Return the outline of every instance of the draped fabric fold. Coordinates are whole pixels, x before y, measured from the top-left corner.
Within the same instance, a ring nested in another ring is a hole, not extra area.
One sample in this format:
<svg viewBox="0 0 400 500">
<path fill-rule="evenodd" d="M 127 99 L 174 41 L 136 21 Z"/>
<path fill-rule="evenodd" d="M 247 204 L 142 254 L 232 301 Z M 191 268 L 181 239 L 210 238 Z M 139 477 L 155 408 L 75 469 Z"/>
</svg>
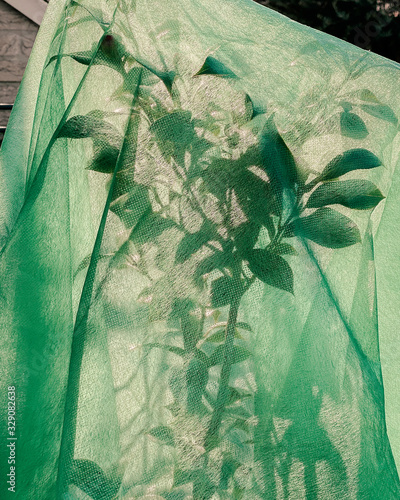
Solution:
<svg viewBox="0 0 400 500">
<path fill-rule="evenodd" d="M 400 134 L 399 65 L 292 21 L 248 0 L 151 0 L 61 0 L 50 3 L 23 80 L 0 153 L 0 301 L 1 445 L 2 498 L 35 499 L 294 500 L 358 499 L 393 500 L 400 498 L 399 364 L 400 234 L 398 226 Z"/>
</svg>

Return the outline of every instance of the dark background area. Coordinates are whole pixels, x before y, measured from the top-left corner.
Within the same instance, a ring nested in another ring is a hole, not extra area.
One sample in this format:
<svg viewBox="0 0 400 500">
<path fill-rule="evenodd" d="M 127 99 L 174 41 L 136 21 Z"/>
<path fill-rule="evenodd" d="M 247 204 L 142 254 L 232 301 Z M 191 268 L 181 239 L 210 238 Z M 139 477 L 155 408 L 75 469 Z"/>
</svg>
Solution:
<svg viewBox="0 0 400 500">
<path fill-rule="evenodd" d="M 370 50 L 400 63 L 400 0 L 301 0 L 254 0 L 259 3 L 277 11 L 296 21 L 333 35 L 365 49 Z"/>
</svg>

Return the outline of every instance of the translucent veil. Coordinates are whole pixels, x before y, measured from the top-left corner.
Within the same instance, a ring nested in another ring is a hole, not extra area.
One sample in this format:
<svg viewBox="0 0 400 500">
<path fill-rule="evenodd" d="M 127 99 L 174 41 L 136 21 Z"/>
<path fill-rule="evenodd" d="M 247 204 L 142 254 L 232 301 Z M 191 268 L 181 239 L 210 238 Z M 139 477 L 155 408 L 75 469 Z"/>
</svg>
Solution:
<svg viewBox="0 0 400 500">
<path fill-rule="evenodd" d="M 0 251 L 1 461 L 4 498 L 39 500 L 74 499 L 256 500 L 399 499 L 400 488 L 396 459 L 400 465 L 399 400 L 400 353 L 398 304 L 400 297 L 399 169 L 399 65 L 301 25 L 247 0 L 61 0 L 50 3 L 23 81 L 0 154 Z M 10 478 L 10 443 L 15 443 L 15 494 Z"/>
</svg>

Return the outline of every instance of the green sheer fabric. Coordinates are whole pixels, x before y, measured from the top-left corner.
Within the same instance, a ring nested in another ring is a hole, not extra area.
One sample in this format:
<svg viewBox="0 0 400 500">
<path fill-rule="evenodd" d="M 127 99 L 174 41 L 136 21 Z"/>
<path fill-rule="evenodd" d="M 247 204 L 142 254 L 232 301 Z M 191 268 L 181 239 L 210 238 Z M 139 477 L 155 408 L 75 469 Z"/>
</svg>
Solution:
<svg viewBox="0 0 400 500">
<path fill-rule="evenodd" d="M 23 81 L 1 151 L 0 214 L 1 436 L 1 497 L 28 500 L 74 499 L 255 500 L 399 499 L 400 437 L 399 433 L 400 317 L 399 149 L 399 65 L 298 24 L 247 0 L 79 0 L 61 0 L 50 3 Z M 10 464 L 11 442 L 16 447 Z"/>
</svg>

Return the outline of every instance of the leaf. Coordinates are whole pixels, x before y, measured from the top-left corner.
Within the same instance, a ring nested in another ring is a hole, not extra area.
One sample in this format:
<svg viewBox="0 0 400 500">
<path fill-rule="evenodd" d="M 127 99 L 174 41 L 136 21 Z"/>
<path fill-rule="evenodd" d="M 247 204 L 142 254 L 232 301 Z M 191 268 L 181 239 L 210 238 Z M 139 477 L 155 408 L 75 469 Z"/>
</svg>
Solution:
<svg viewBox="0 0 400 500">
<path fill-rule="evenodd" d="M 92 253 L 90 253 L 83 259 L 76 270 L 74 274 L 74 279 L 78 274 L 78 273 L 85 269 L 85 268 L 89 266 L 92 257 Z M 111 257 L 114 254 L 101 254 L 98 256 L 98 260 Z"/>
<path fill-rule="evenodd" d="M 170 140 L 185 146 L 189 145 L 194 137 L 195 133 L 194 129 L 194 125 L 191 119 L 191 112 L 187 111 L 174 111 L 176 112 L 169 113 L 155 121 L 150 127 L 150 131 L 161 141 L 166 141 Z"/>
<path fill-rule="evenodd" d="M 227 401 L 227 406 L 233 404 L 242 399 L 247 398 L 252 396 L 252 394 L 248 393 L 244 393 L 243 391 L 239 391 L 238 389 L 230 387 L 230 394 Z"/>
<path fill-rule="evenodd" d="M 225 158 L 219 156 L 213 158 L 208 166 L 201 174 L 207 190 L 214 195 L 220 200 L 226 200 L 228 189 L 234 189 L 241 203 L 248 198 L 257 199 L 258 195 L 262 198 L 266 198 L 269 194 L 270 190 L 268 183 L 261 179 L 247 169 L 252 166 L 261 164 L 261 159 L 258 147 L 252 146 L 236 160 Z M 260 172 L 265 176 L 264 172 L 260 168 Z"/>
<path fill-rule="evenodd" d="M 192 414 L 197 413 L 201 413 L 204 407 L 202 400 L 203 393 L 207 385 L 209 376 L 208 372 L 209 364 L 209 360 L 205 363 L 197 357 L 193 357 L 190 361 L 186 371 L 187 397 L 187 411 Z"/>
<path fill-rule="evenodd" d="M 201 475 L 199 474 L 194 478 L 193 483 L 193 491 L 195 492 L 195 496 L 191 497 L 195 500 L 211 500 L 215 493 L 216 487 L 211 480 L 208 474 L 203 472 Z M 207 449 L 208 453 L 210 450 L 208 447 Z"/>
<path fill-rule="evenodd" d="M 244 99 L 243 100 L 243 104 L 238 102 L 234 109 L 232 109 L 232 121 L 240 127 L 248 123 L 257 113 L 254 108 L 253 102 L 250 96 L 246 93 L 243 94 Z"/>
<path fill-rule="evenodd" d="M 315 208 L 333 204 L 340 204 L 352 209 L 361 209 L 359 210 L 374 208 L 384 197 L 375 184 L 367 180 L 352 179 L 343 181 L 331 181 L 321 184 L 311 195 L 306 206 L 308 208 Z"/>
<path fill-rule="evenodd" d="M 210 480 L 204 470 L 197 468 L 192 468 L 190 469 L 174 469 L 173 487 L 175 488 L 184 484 L 191 482 L 198 483 L 198 487 L 193 486 L 193 490 L 194 490 L 202 495 L 197 498 L 200 500 L 206 500 L 211 497 L 204 496 L 204 486 L 201 485 L 210 483 Z M 176 498 L 175 497 L 171 497 L 171 500 Z M 199 492 L 200 487 L 202 491 Z"/>
<path fill-rule="evenodd" d="M 280 255 L 297 255 L 297 251 L 289 244 L 284 242 L 276 245 L 270 248 L 270 251 L 276 253 Z"/>
<path fill-rule="evenodd" d="M 318 182 L 333 179 L 355 170 L 362 169 L 368 169 L 375 168 L 382 165 L 381 161 L 371 152 L 365 149 L 351 149 L 336 157 L 327 165 L 323 171 L 314 182 Z"/>
<path fill-rule="evenodd" d="M 377 105 L 369 104 L 365 104 L 360 106 L 363 111 L 377 118 L 379 118 L 395 125 L 399 124 L 398 123 L 398 119 L 393 111 L 389 106 L 381 104 L 375 104 Z"/>
<path fill-rule="evenodd" d="M 169 92 L 170 93 L 171 93 L 174 80 L 177 74 L 173 71 L 165 71 L 159 70 L 156 68 L 147 63 L 146 63 L 141 60 L 136 58 L 137 62 L 153 74 L 160 80 L 162 81 Z"/>
<path fill-rule="evenodd" d="M 83 115 L 76 115 L 71 118 L 64 124 L 59 133 L 58 137 L 63 137 L 75 139 L 94 137 L 108 133 L 103 120 L 98 119 L 91 117 Z"/>
<path fill-rule="evenodd" d="M 59 133 L 58 137 L 63 137 L 75 139 L 88 138 L 102 140 L 106 143 L 114 144 L 114 145 L 122 143 L 122 137 L 114 126 L 102 119 L 98 117 L 99 115 L 95 110 L 85 115 L 77 115 L 72 117 L 64 124 Z"/>
<path fill-rule="evenodd" d="M 231 405 L 229 409 L 229 416 L 232 417 L 243 420 L 247 420 L 253 416 L 253 414 L 251 410 L 247 409 L 242 405 Z"/>
<path fill-rule="evenodd" d="M 143 67 L 139 62 L 140 66 L 135 66 L 131 69 L 129 71 L 124 79 L 122 86 L 119 91 L 122 96 L 125 90 L 132 94 L 135 94 L 137 87 L 138 82 L 140 81 L 140 85 L 144 87 L 154 85 L 158 83 L 159 79 L 154 73 Z"/>
<path fill-rule="evenodd" d="M 363 120 L 357 115 L 348 111 L 344 111 L 341 115 L 340 122 L 341 131 L 342 135 L 352 138 L 357 139 L 363 139 L 368 136 L 369 132 Z"/>
<path fill-rule="evenodd" d="M 244 497 L 246 492 L 246 488 L 241 486 L 237 484 L 235 484 L 233 491 L 233 498 L 236 500 L 243 500 Z"/>
<path fill-rule="evenodd" d="M 202 176 L 203 170 L 201 163 L 203 158 L 207 151 L 211 149 L 214 146 L 212 142 L 208 141 L 207 139 L 201 138 L 196 135 L 193 138 L 191 145 L 191 159 L 189 167 L 187 173 L 186 177 L 188 181 L 193 181 L 197 179 Z M 192 123 L 195 123 L 194 119 Z"/>
<path fill-rule="evenodd" d="M 224 328 L 219 330 L 218 330 L 214 333 L 206 338 L 207 343 L 208 342 L 215 343 L 219 343 L 224 341 L 226 337 L 226 329 Z"/>
<path fill-rule="evenodd" d="M 202 228 L 198 232 L 191 234 L 186 234 L 181 240 L 176 251 L 175 262 L 180 264 L 186 261 L 194 254 L 199 250 L 212 238 L 212 231 L 208 224 L 203 224 Z"/>
<path fill-rule="evenodd" d="M 201 261 L 197 267 L 194 274 L 196 279 L 200 279 L 199 278 L 204 275 L 213 272 L 216 268 L 221 270 L 232 265 L 233 263 L 233 254 L 226 252 L 222 252 L 216 251 L 214 254 Z"/>
<path fill-rule="evenodd" d="M 191 113 L 188 111 L 176 111 L 165 115 L 153 122 L 149 129 L 151 133 L 153 133 L 159 149 L 166 161 L 170 161 L 171 156 L 175 158 L 176 162 L 183 167 L 184 163 L 184 155 L 186 150 L 191 149 L 192 143 L 196 140 L 197 136 L 194 129 L 194 124 L 191 118 Z"/>
<path fill-rule="evenodd" d="M 222 490 L 227 490 L 229 486 L 229 481 L 231 477 L 233 477 L 237 469 L 241 464 L 236 460 L 230 456 L 226 456 L 222 464 L 221 470 L 221 474 L 220 478 L 219 487 Z M 232 497 L 236 500 L 237 497 Z"/>
<path fill-rule="evenodd" d="M 214 334 L 208 336 L 205 340 L 208 342 L 215 343 L 219 343 L 224 341 L 226 336 L 226 330 L 225 328 L 217 330 Z M 236 328 L 234 337 L 239 339 L 243 339 L 243 338 L 240 334 Z"/>
<path fill-rule="evenodd" d="M 302 217 L 291 223 L 291 227 L 295 235 L 309 239 L 322 246 L 330 248 L 341 248 L 350 246 L 361 241 L 361 237 L 358 227 L 352 220 L 340 213 L 330 208 L 325 207 L 317 209 L 312 215 L 306 217 Z"/>
<path fill-rule="evenodd" d="M 201 350 L 196 348 L 194 351 L 195 356 L 200 360 L 208 367 L 209 365 L 209 359 L 207 355 Z"/>
<path fill-rule="evenodd" d="M 186 382 L 189 387 L 191 387 L 191 390 L 198 392 L 200 388 L 204 389 L 207 384 L 208 380 L 208 363 L 204 363 L 201 359 L 195 357 L 190 360 L 186 373 Z"/>
<path fill-rule="evenodd" d="M 237 78 L 236 74 L 231 71 L 228 67 L 218 60 L 211 56 L 208 56 L 205 60 L 202 66 L 198 72 L 193 76 L 208 75 L 213 75 L 225 78 Z"/>
<path fill-rule="evenodd" d="M 252 328 L 251 327 L 248 323 L 242 322 L 237 322 L 236 325 L 236 327 L 242 329 L 246 331 L 252 332 Z"/>
<path fill-rule="evenodd" d="M 179 298 L 175 298 L 171 307 L 170 318 L 173 319 L 179 319 L 181 320 L 188 316 L 190 313 L 196 309 L 196 306 L 192 299 L 188 298 L 183 299 Z"/>
<path fill-rule="evenodd" d="M 239 203 L 245 214 L 250 221 L 256 222 L 266 227 L 270 233 L 274 233 L 275 229 L 272 220 L 272 214 L 279 214 L 280 207 L 278 206 L 276 194 L 268 180 L 263 179 L 256 175 L 251 171 L 245 170 L 233 187 L 238 199 Z M 266 176 L 261 168 L 256 167 L 258 172 Z M 251 163 L 247 166 L 252 166 Z"/>
<path fill-rule="evenodd" d="M 213 281 L 211 287 L 211 306 L 215 308 L 222 307 L 229 304 L 233 302 L 237 297 L 242 295 L 244 291 L 242 287 L 238 287 L 238 284 L 232 278 L 225 276 Z"/>
<path fill-rule="evenodd" d="M 189 469 L 185 470 L 179 469 L 175 469 L 174 472 L 173 486 L 176 487 L 193 481 L 194 478 L 199 472 L 194 469 Z"/>
<path fill-rule="evenodd" d="M 179 356 L 183 357 L 187 355 L 187 353 L 184 349 L 180 348 L 180 347 L 167 345 L 159 343 L 149 343 L 143 345 L 143 348 L 148 348 L 152 349 L 153 348 L 158 348 L 166 350 Z"/>
<path fill-rule="evenodd" d="M 81 262 L 76 270 L 74 274 L 74 277 L 81 271 L 85 269 L 85 268 L 89 266 L 92 257 L 92 253 L 89 253 Z M 98 257 L 101 258 L 101 256 Z"/>
<path fill-rule="evenodd" d="M 205 441 L 204 443 L 204 447 L 206 451 L 208 453 L 219 446 L 221 442 L 221 438 L 220 438 L 219 434 L 215 433 L 216 434 L 209 435 Z M 203 500 L 202 496 L 200 500 Z"/>
<path fill-rule="evenodd" d="M 92 461 L 85 459 L 75 459 L 72 464 L 71 477 L 70 481 L 90 497 L 94 500 L 111 500 L 117 494 L 122 480 L 114 478 L 109 478 L 99 466 L 99 465 Z"/>
<path fill-rule="evenodd" d="M 366 102 L 380 103 L 380 102 L 374 94 L 368 89 L 361 89 L 363 90 L 359 91 L 359 95 L 360 99 Z"/>
<path fill-rule="evenodd" d="M 276 288 L 293 293 L 294 280 L 293 276 L 293 272 L 290 266 L 284 258 L 268 250 L 257 249 L 250 252 L 247 256 L 250 269 L 256 277 L 265 283 Z"/>
<path fill-rule="evenodd" d="M 181 357 L 186 358 L 193 353 L 182 348 L 175 346 L 168 345 L 159 343 L 149 343 L 142 346 L 144 348 L 159 348 L 168 351 Z M 206 366 L 209 366 L 209 358 L 204 352 L 199 349 L 195 349 L 194 352 L 195 357 L 200 361 Z"/>
<path fill-rule="evenodd" d="M 202 176 L 206 190 L 213 195 L 218 199 L 225 202 L 229 188 L 232 187 L 232 175 L 230 175 L 230 170 L 232 170 L 232 163 L 230 160 L 223 158 L 217 158 L 212 160 L 209 166 L 202 172 Z"/>
<path fill-rule="evenodd" d="M 93 44 L 92 50 L 73 53 L 56 55 L 50 58 L 47 64 L 47 66 L 59 58 L 69 57 L 81 64 L 88 66 L 92 63 L 94 65 L 105 65 L 123 74 L 124 72 L 124 60 L 127 54 L 127 52 L 122 42 L 122 38 L 117 35 L 108 34 L 104 37 L 98 51 L 97 48 L 97 43 Z"/>
<path fill-rule="evenodd" d="M 251 427 L 250 423 L 245 420 L 241 419 L 237 419 L 232 426 L 235 430 L 241 430 L 247 433 L 251 431 Z"/>
<path fill-rule="evenodd" d="M 181 406 L 175 401 L 165 406 L 171 413 L 174 417 L 177 417 L 179 414 L 181 410 Z"/>
<path fill-rule="evenodd" d="M 305 55 L 313 55 L 317 52 L 319 52 L 324 49 L 322 45 L 321 47 L 321 43 L 317 41 L 313 41 L 307 43 L 300 48 L 300 46 L 298 50 L 298 57 Z"/>
<path fill-rule="evenodd" d="M 262 159 L 262 167 L 270 178 L 271 182 L 275 185 L 275 189 L 292 188 L 294 184 L 298 182 L 298 176 L 296 163 L 290 150 L 276 128 L 272 115 L 267 121 L 262 130 L 260 136 L 260 147 Z"/>
<path fill-rule="evenodd" d="M 212 315 L 214 322 L 217 323 L 219 318 L 220 318 L 221 314 L 221 311 L 217 309 L 215 309 L 214 311 L 213 309 Z"/>
<path fill-rule="evenodd" d="M 254 222 L 247 222 L 242 224 L 236 228 L 232 231 L 234 239 L 234 243 L 241 254 L 245 254 L 253 249 L 258 239 L 259 233 L 261 228 L 260 225 Z"/>
<path fill-rule="evenodd" d="M 246 123 L 251 120 L 256 114 L 253 102 L 251 98 L 248 94 L 245 94 L 245 114 L 242 121 Z"/>
<path fill-rule="evenodd" d="M 350 102 L 346 101 L 341 101 L 340 104 L 342 106 L 345 113 L 352 111 L 353 107 L 353 106 Z"/>
<path fill-rule="evenodd" d="M 350 74 L 352 79 L 356 79 L 358 78 L 372 67 L 368 64 L 368 60 L 366 63 L 366 59 L 370 56 L 369 52 L 365 52 L 360 58 L 353 63 L 351 67 L 349 72 Z"/>
<path fill-rule="evenodd" d="M 149 208 L 142 216 L 132 230 L 129 239 L 136 244 L 143 244 L 153 240 L 161 235 L 165 231 L 175 227 L 175 223 L 171 220 L 167 219 L 156 213 L 152 213 Z"/>
<path fill-rule="evenodd" d="M 96 58 L 94 62 L 97 64 L 101 64 L 106 65 L 110 67 L 123 74 L 124 74 L 124 66 L 123 62 L 127 54 L 126 48 L 124 46 L 122 42 L 122 38 L 118 35 L 108 33 L 103 39 L 98 52 Z"/>
<path fill-rule="evenodd" d="M 231 364 L 234 364 L 242 362 L 249 358 L 253 354 L 243 347 L 239 346 L 233 346 L 231 353 Z M 213 366 L 224 363 L 225 345 L 221 343 L 215 350 L 211 356 L 209 362 L 210 366 Z"/>
<path fill-rule="evenodd" d="M 78 52 L 69 54 L 58 54 L 50 58 L 46 66 L 46 67 L 50 65 L 53 61 L 57 60 L 58 58 L 69 57 L 81 64 L 88 66 L 92 60 L 93 56 L 93 55 L 92 51 L 80 51 L 82 52 Z"/>
<path fill-rule="evenodd" d="M 100 173 L 111 174 L 114 172 L 118 160 L 119 154 L 119 149 L 115 147 L 110 146 L 106 144 L 102 147 L 97 145 L 94 148 L 95 154 L 88 166 L 88 170 L 96 171 Z"/>
<path fill-rule="evenodd" d="M 143 215 L 147 213 L 151 210 L 151 204 L 147 188 L 145 186 L 138 184 L 134 184 L 129 191 L 114 199 L 110 205 L 110 210 L 120 218 L 124 224 L 126 228 L 131 228 L 135 226 Z"/>
<path fill-rule="evenodd" d="M 166 445 L 171 446 L 175 446 L 175 440 L 173 432 L 169 427 L 162 425 L 149 430 L 148 434 L 149 434 L 163 442 Z"/>
</svg>

